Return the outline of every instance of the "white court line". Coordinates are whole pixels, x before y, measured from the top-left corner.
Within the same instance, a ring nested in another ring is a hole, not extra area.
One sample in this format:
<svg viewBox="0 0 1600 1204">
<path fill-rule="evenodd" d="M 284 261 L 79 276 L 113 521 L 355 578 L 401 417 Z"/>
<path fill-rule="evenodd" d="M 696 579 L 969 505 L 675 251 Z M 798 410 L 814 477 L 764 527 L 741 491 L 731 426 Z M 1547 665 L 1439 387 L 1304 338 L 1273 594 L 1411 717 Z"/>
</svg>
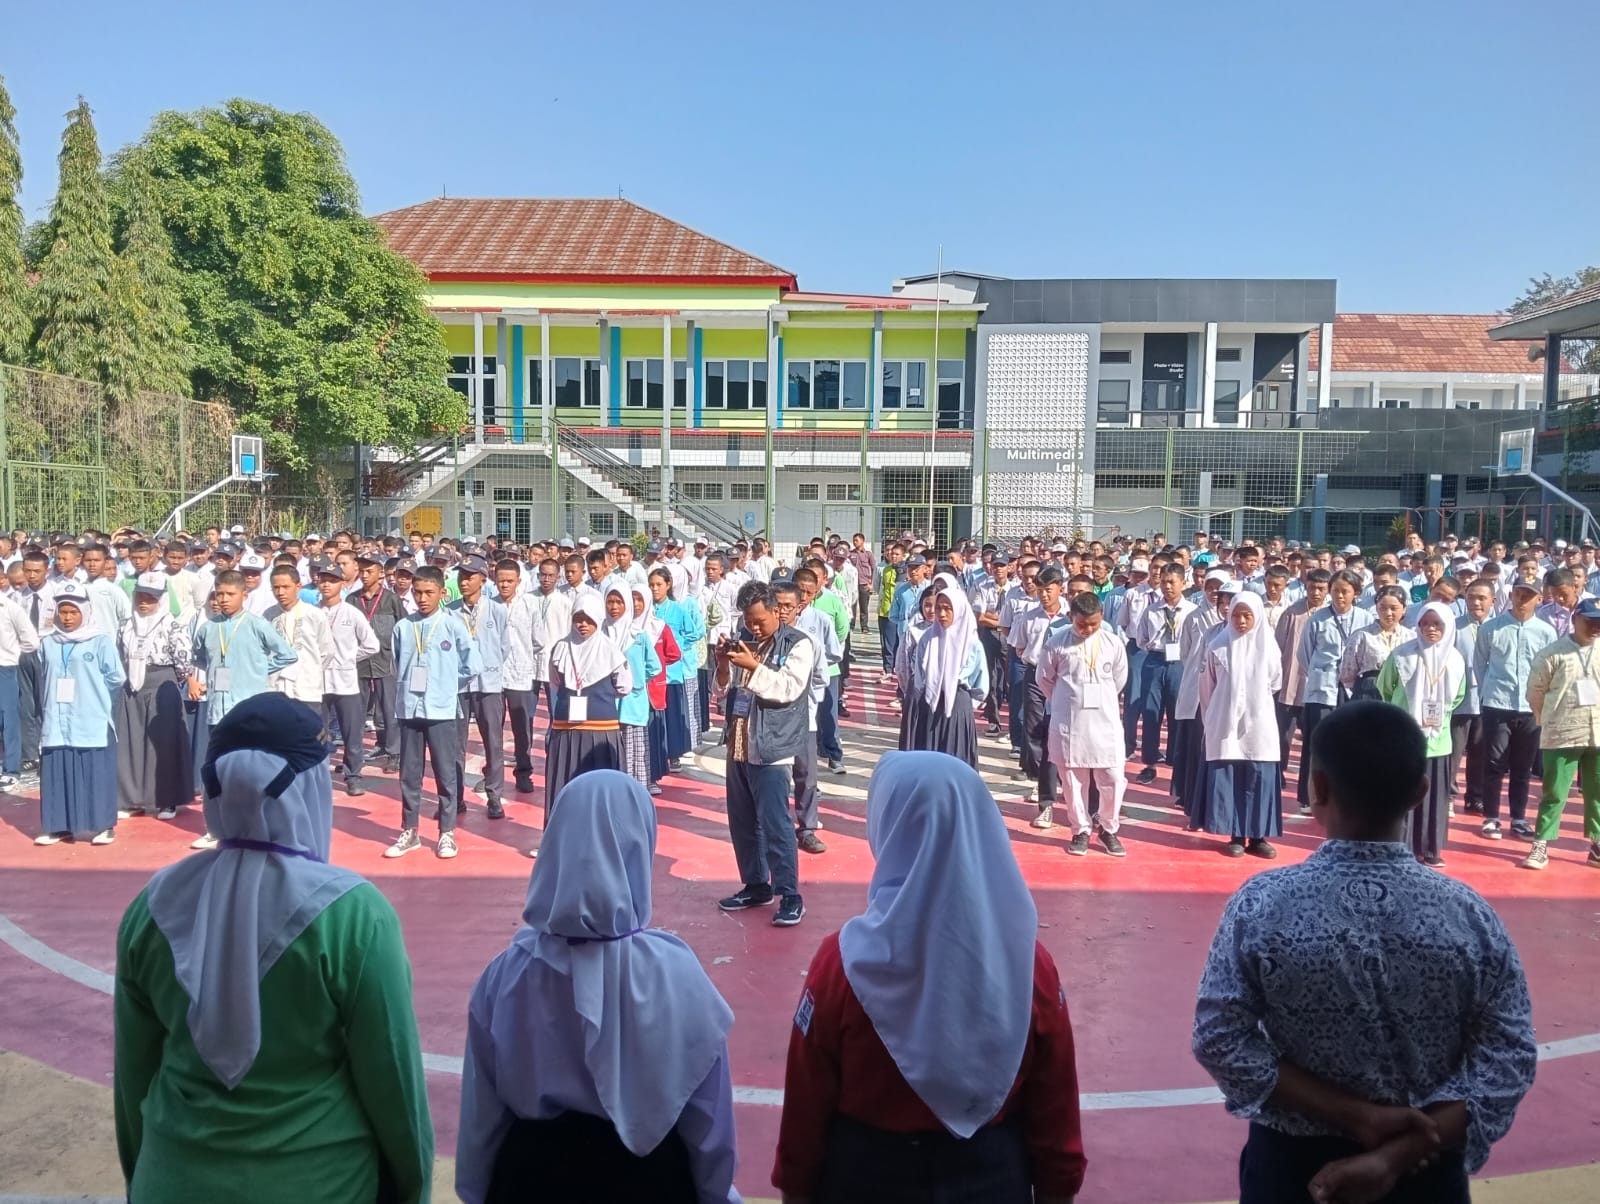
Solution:
<svg viewBox="0 0 1600 1204">
<path fill-rule="evenodd" d="M 35 964 L 103 994 L 113 994 L 114 976 L 60 952 L 33 937 L 4 915 L 0 915 L 0 941 Z M 1080 1108 L 1085 1111 L 1120 1110 L 1221 1104 L 1221 1093 L 1210 1087 L 1080 1094 Z M 1539 1044 L 1538 1060 L 1551 1061 L 1600 1052 L 1600 1032 Z M 735 1086 L 732 1093 L 736 1104 L 771 1107 L 782 1106 L 782 1089 Z M 423 1052 L 422 1059 L 425 1070 L 459 1077 L 464 1069 L 462 1057 Z M 0 1195 L 0 1204 L 14 1204 L 13 1198 Z"/>
</svg>

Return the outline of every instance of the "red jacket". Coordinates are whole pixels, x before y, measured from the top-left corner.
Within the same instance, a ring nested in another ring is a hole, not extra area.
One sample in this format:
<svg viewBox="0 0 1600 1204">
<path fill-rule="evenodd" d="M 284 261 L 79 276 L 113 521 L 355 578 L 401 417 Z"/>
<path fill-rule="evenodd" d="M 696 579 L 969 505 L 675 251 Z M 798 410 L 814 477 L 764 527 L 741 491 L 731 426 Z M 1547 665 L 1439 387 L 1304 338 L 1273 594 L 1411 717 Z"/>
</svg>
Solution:
<svg viewBox="0 0 1600 1204">
<path fill-rule="evenodd" d="M 655 650 L 662 667 L 661 672 L 651 679 L 648 685 L 650 703 L 653 710 L 664 712 L 667 706 L 667 686 L 666 667 L 681 660 L 681 652 L 670 627 L 663 623 L 661 634 L 656 643 Z"/>
</svg>

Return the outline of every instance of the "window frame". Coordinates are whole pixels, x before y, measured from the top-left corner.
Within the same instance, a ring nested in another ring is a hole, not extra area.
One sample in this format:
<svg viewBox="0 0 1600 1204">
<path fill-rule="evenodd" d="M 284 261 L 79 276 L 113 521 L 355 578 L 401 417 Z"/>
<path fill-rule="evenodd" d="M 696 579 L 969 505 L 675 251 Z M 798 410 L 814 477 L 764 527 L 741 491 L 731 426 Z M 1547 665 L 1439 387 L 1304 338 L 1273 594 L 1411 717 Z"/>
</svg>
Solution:
<svg viewBox="0 0 1600 1204">
<path fill-rule="evenodd" d="M 1213 408 L 1213 425 L 1239 426 L 1243 397 L 1241 380 L 1217 380 L 1214 385 Z M 1234 392 L 1231 401 L 1232 420 L 1221 417 L 1224 400 L 1221 390 L 1226 386 L 1232 386 Z"/>
<path fill-rule="evenodd" d="M 1131 426 L 1133 410 L 1131 406 L 1133 381 L 1129 378 L 1103 377 L 1098 380 L 1096 403 L 1096 425 Z M 1109 401 L 1102 394 L 1108 385 L 1113 386 L 1122 386 L 1125 396 L 1120 400 L 1108 399 L 1113 407 L 1120 406 L 1122 415 L 1120 420 L 1106 419 L 1103 408 Z"/>
</svg>

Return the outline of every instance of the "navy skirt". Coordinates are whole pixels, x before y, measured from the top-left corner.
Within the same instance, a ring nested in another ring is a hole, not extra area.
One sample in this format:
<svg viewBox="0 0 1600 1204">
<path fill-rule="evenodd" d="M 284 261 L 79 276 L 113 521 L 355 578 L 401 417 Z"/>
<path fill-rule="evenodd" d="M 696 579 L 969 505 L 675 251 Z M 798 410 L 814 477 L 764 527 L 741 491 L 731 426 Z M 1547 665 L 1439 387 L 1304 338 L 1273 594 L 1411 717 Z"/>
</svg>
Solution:
<svg viewBox="0 0 1600 1204">
<path fill-rule="evenodd" d="M 904 698 L 899 745 L 901 749 L 943 752 L 977 769 L 978 755 L 976 723 L 969 692 L 962 688 L 958 693 L 950 715 L 945 714 L 943 708 L 930 706 L 919 692 Z"/>
<path fill-rule="evenodd" d="M 687 697 L 684 683 L 667 682 L 666 751 L 669 759 L 677 759 L 691 751 L 693 746 L 687 708 Z"/>
<path fill-rule="evenodd" d="M 93 834 L 115 827 L 117 816 L 117 779 L 116 746 L 108 732 L 108 745 L 103 748 L 82 749 L 60 746 L 42 749 L 40 795 L 41 831 L 45 833 Z"/>
<path fill-rule="evenodd" d="M 1282 776 L 1278 762 L 1222 761 L 1207 762 L 1203 797 L 1197 825 L 1212 834 L 1247 839 L 1257 839 L 1282 836 Z"/>
<path fill-rule="evenodd" d="M 1205 745 L 1202 720 L 1197 718 L 1174 720 L 1172 743 L 1172 794 L 1180 808 L 1189 816 L 1190 826 L 1198 826 L 1196 815 L 1204 796 L 1206 772 Z"/>
<path fill-rule="evenodd" d="M 667 722 L 665 712 L 651 709 L 646 730 L 650 780 L 654 782 L 658 782 L 669 773 L 666 732 Z"/>
<path fill-rule="evenodd" d="M 622 733 L 620 729 L 574 729 L 551 727 L 547 739 L 545 769 L 545 815 L 547 823 L 550 809 L 563 787 L 581 773 L 598 769 L 626 770 Z"/>
</svg>

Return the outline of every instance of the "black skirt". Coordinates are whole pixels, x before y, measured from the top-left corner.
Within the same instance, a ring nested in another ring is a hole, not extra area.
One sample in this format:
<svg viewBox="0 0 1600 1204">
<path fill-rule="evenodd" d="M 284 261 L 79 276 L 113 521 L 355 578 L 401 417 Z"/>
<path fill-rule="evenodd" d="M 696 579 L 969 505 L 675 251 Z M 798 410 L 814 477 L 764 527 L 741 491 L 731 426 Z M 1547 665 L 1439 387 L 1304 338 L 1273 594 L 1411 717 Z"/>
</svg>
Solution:
<svg viewBox="0 0 1600 1204">
<path fill-rule="evenodd" d="M 604 729 L 571 729 L 552 726 L 548 734 L 545 761 L 545 816 L 548 823 L 549 811 L 560 791 L 566 784 L 581 773 L 598 769 L 625 770 L 623 739 L 620 728 Z"/>
<path fill-rule="evenodd" d="M 1382 701 L 1382 697 L 1378 688 L 1378 671 L 1373 671 L 1361 674 L 1349 696 L 1349 701 L 1365 700 Z"/>
<path fill-rule="evenodd" d="M 115 712 L 117 744 L 117 796 L 120 809 L 174 809 L 193 800 L 192 746 L 186 721 L 184 693 L 173 667 L 149 665 L 141 688 L 134 694 L 124 687 L 118 691 Z"/>
<path fill-rule="evenodd" d="M 977 769 L 978 749 L 975 715 L 970 703 L 970 695 L 964 690 L 959 690 L 951 714 L 947 716 L 941 707 L 931 707 L 919 693 L 903 699 L 900 749 L 943 752 Z"/>
<path fill-rule="evenodd" d="M 498 1149 L 486 1204 L 594 1204 L 611 1201 L 644 1204 L 695 1204 L 697 1193 L 687 1148 L 676 1130 L 671 1130 L 657 1147 L 642 1157 L 629 1151 L 607 1119 L 569 1111 L 548 1120 L 515 1119 Z"/>
<path fill-rule="evenodd" d="M 986 1127 L 963 1140 L 946 1131 L 901 1133 L 882 1130 L 836 1114 L 830 1124 L 817 1189 L 813 1197 L 815 1204 L 917 1204 L 934 1199 L 944 1204 L 1031 1204 L 1033 1191 L 1026 1150 L 1018 1126 L 1010 1120 Z"/>
<path fill-rule="evenodd" d="M 1414 854 L 1419 858 L 1439 858 L 1447 842 L 1451 783 L 1451 756 L 1427 757 L 1427 770 L 1428 792 L 1422 802 L 1407 815 L 1407 839 Z"/>
</svg>

